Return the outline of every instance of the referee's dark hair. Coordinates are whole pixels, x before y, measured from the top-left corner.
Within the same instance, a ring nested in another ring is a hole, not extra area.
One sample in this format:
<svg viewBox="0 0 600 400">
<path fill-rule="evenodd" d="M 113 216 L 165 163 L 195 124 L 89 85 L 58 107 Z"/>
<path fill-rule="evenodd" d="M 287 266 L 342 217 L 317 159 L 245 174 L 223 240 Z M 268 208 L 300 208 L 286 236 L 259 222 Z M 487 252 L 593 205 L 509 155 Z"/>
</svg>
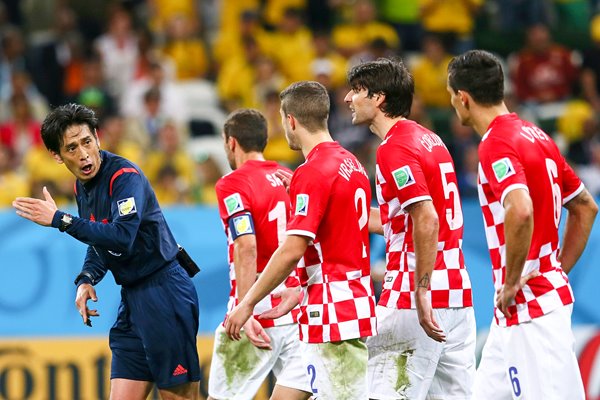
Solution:
<svg viewBox="0 0 600 400">
<path fill-rule="evenodd" d="M 259 152 L 263 152 L 267 144 L 268 132 L 268 125 L 266 119 L 258 110 L 252 109 L 242 108 L 231 113 L 227 118 L 224 124 L 223 130 L 226 140 L 230 137 L 234 137 L 245 152 L 249 152 L 254 151 Z"/>
<path fill-rule="evenodd" d="M 44 120 L 41 127 L 41 134 L 45 147 L 52 152 L 59 154 L 63 141 L 64 135 L 69 127 L 76 125 L 87 125 L 93 135 L 97 136 L 98 120 L 95 115 L 94 111 L 82 105 L 73 103 L 70 103 L 56 108 L 49 113 Z"/>
</svg>

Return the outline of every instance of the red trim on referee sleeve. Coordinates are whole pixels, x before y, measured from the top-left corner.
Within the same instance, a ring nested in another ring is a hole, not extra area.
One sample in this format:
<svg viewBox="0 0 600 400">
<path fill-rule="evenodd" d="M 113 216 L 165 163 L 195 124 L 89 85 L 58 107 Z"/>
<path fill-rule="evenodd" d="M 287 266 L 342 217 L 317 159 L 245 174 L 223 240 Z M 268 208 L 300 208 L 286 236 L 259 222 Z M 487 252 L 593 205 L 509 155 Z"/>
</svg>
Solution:
<svg viewBox="0 0 600 400">
<path fill-rule="evenodd" d="M 137 170 L 134 168 L 123 168 L 115 172 L 111 178 L 109 186 L 109 195 L 112 196 L 112 193 L 113 183 L 116 178 L 125 173 L 134 173 L 139 174 Z"/>
</svg>

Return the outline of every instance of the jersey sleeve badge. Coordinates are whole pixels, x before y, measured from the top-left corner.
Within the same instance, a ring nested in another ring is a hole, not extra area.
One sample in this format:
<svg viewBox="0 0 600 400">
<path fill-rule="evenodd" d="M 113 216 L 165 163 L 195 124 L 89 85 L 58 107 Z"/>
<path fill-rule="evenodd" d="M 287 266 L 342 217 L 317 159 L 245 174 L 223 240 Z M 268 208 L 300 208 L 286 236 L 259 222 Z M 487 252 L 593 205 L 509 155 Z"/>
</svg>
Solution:
<svg viewBox="0 0 600 400">
<path fill-rule="evenodd" d="M 129 197 L 129 198 L 118 200 L 117 203 L 119 214 L 120 216 L 124 216 L 136 213 L 137 211 L 134 197 Z"/>
<path fill-rule="evenodd" d="M 239 193 L 234 193 L 224 199 L 224 204 L 225 204 L 228 215 L 230 216 L 240 211 L 244 211 L 244 206 L 241 197 Z"/>
<path fill-rule="evenodd" d="M 296 197 L 296 202 L 295 215 L 298 215 L 307 216 L 308 212 L 309 195 L 307 194 L 298 194 Z"/>
<path fill-rule="evenodd" d="M 497 181 L 501 182 L 508 177 L 515 174 L 515 170 L 509 158 L 505 157 L 492 163 L 492 168 Z"/>
<path fill-rule="evenodd" d="M 254 233 L 250 218 L 248 215 L 240 215 L 242 216 L 235 217 L 233 221 L 234 223 L 234 227 L 236 235 L 237 236 Z"/>
<path fill-rule="evenodd" d="M 407 165 L 395 170 L 391 172 L 398 189 L 402 189 L 415 183 L 415 179 L 410 168 L 411 167 Z"/>
</svg>

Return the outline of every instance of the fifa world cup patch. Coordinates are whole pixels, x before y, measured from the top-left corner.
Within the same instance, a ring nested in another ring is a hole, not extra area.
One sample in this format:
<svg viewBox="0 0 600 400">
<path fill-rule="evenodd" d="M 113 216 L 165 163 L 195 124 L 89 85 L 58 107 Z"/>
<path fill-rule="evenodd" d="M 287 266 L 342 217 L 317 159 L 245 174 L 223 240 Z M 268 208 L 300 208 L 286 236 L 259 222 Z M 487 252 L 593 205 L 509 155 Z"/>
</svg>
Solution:
<svg viewBox="0 0 600 400">
<path fill-rule="evenodd" d="M 240 211 L 244 210 L 243 202 L 239 193 L 234 193 L 224 199 L 224 204 L 225 204 L 228 215 L 230 216 Z"/>
<path fill-rule="evenodd" d="M 402 189 L 415 183 L 415 179 L 409 166 L 407 165 L 393 171 L 392 170 L 392 175 L 396 184 L 398 189 Z"/>
<path fill-rule="evenodd" d="M 137 213 L 137 211 L 134 197 L 128 197 L 130 198 L 122 199 L 117 201 L 117 205 L 119 213 L 120 216 L 124 216 L 132 214 Z"/>
<path fill-rule="evenodd" d="M 239 235 L 254 233 L 254 232 L 250 217 L 249 215 L 241 215 L 233 219 L 236 236 L 241 236 Z"/>
<path fill-rule="evenodd" d="M 492 168 L 497 181 L 501 182 L 508 177 L 515 174 L 515 170 L 509 158 L 506 157 L 492 163 Z"/>
<path fill-rule="evenodd" d="M 299 194 L 296 196 L 296 200 L 295 215 L 300 215 L 307 216 L 308 212 L 309 195 L 307 194 Z"/>
</svg>

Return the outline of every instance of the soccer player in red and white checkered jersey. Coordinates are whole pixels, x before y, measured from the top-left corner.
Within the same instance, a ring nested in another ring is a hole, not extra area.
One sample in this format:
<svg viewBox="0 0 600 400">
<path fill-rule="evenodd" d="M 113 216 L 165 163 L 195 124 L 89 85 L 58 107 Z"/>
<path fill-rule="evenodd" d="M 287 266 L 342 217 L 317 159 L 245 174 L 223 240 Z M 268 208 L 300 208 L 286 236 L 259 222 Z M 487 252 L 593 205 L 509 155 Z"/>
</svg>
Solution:
<svg viewBox="0 0 600 400">
<path fill-rule="evenodd" d="M 379 208 L 372 208 L 371 229 L 384 235 L 386 242 L 386 270 L 381 297 L 377 307 L 378 336 L 368 338 L 369 357 L 370 399 L 414 399 L 437 398 L 470 399 L 475 369 L 475 341 L 476 331 L 469 276 L 466 270 L 462 250 L 463 218 L 453 161 L 445 145 L 437 135 L 407 118 L 410 112 L 414 89 L 413 78 L 400 60 L 380 59 L 358 65 L 349 71 L 348 78 L 351 88 L 345 99 L 352 111 L 352 124 L 368 124 L 371 131 L 383 140 L 377 151 L 376 179 Z"/>
<path fill-rule="evenodd" d="M 225 150 L 230 165 L 233 170 L 218 181 L 216 187 L 220 214 L 228 240 L 231 291 L 228 307 L 229 312 L 244 297 L 284 237 L 286 224 L 290 210 L 290 200 L 286 189 L 275 173 L 280 169 L 286 169 L 275 162 L 265 160 L 262 153 L 267 143 L 267 121 L 260 112 L 250 109 L 241 109 L 232 113 L 227 119 L 223 128 Z M 253 315 L 244 326 L 245 336 L 242 342 L 235 342 L 228 338 L 222 325 L 216 329 L 214 347 L 209 378 L 209 399 L 252 399 L 269 373 L 273 371 L 277 379 L 272 399 L 294 399 L 303 400 L 310 397 L 310 384 L 301 360 L 297 324 L 298 306 L 278 319 L 259 319 L 260 314 L 277 306 L 280 301 L 279 293 L 289 287 L 298 287 L 300 282 L 293 270 L 290 276 L 254 307 Z M 246 360 L 247 364 L 243 369 L 235 362 L 240 359 Z"/>
<path fill-rule="evenodd" d="M 598 207 L 548 135 L 536 126 L 509 112 L 503 100 L 503 75 L 501 66 L 496 57 L 485 51 L 473 50 L 454 58 L 448 68 L 448 88 L 453 106 L 462 123 L 473 127 L 483 137 L 479 149 L 479 195 L 491 258 L 496 293 L 494 318 L 475 379 L 474 399 L 584 399 L 584 391 L 573 347 L 574 341 L 571 329 L 571 313 L 574 299 L 566 274 L 572 269 L 586 245 Z M 559 224 L 563 206 L 568 210 L 563 238 L 559 247 Z"/>
<path fill-rule="evenodd" d="M 371 194 L 367 173 L 356 157 L 332 140 L 327 128 L 330 101 L 326 89 L 318 82 L 296 82 L 280 93 L 282 122 L 290 148 L 303 151 L 306 161 L 295 171 L 290 184 L 290 195 L 292 202 L 292 216 L 287 227 L 287 237 L 273 256 L 257 281 L 226 321 L 226 329 L 231 338 L 238 338 L 240 329 L 249 317 L 255 304 L 266 295 L 293 270 L 298 262 L 298 273 L 304 295 L 299 319 L 301 339 L 305 346 L 303 354 L 304 363 L 311 380 L 311 388 L 316 397 L 324 399 L 350 399 L 363 400 L 367 398 L 367 347 L 361 339 L 376 334 L 375 303 L 370 275 L 368 230 L 369 208 Z"/>
</svg>

